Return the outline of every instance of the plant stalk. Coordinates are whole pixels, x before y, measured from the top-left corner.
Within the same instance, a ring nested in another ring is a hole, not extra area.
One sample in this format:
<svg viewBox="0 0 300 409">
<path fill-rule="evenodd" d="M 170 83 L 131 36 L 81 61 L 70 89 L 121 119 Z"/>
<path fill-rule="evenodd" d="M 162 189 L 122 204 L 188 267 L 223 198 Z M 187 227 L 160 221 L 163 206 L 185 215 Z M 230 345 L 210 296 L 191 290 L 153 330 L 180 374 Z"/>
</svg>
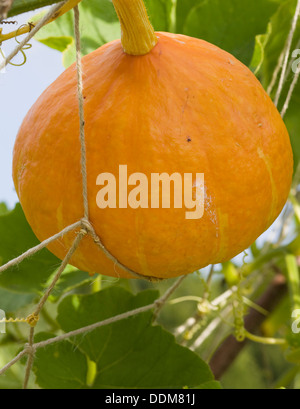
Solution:
<svg viewBox="0 0 300 409">
<path fill-rule="evenodd" d="M 122 34 L 121 41 L 125 53 L 130 55 L 139 56 L 147 54 L 154 48 L 158 41 L 154 31 L 154 29 L 150 22 L 145 5 L 143 0 L 112 0 L 116 11 L 120 21 Z"/>
</svg>

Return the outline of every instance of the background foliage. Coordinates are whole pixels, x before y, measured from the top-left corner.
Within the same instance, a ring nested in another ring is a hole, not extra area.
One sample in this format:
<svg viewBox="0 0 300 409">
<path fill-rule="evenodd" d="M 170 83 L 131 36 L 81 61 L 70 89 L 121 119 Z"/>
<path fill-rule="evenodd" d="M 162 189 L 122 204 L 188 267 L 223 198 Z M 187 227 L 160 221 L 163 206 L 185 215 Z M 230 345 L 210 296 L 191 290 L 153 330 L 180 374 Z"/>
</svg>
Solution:
<svg viewBox="0 0 300 409">
<path fill-rule="evenodd" d="M 291 334 L 291 311 L 298 307 L 299 287 L 298 255 L 300 251 L 299 228 L 300 214 L 297 195 L 299 182 L 298 165 L 300 158 L 300 84 L 298 84 L 285 119 L 292 141 L 295 160 L 295 179 L 291 200 L 277 225 L 276 234 L 253 245 L 249 250 L 246 265 L 240 259 L 216 267 L 212 281 L 205 282 L 206 273 L 197 272 L 186 279 L 175 295 L 177 299 L 165 306 L 159 318 L 159 324 L 152 322 L 152 311 L 107 326 L 79 338 L 74 338 L 38 351 L 31 386 L 45 388 L 112 388 L 117 387 L 220 388 L 220 384 L 215 382 L 210 367 L 217 349 L 237 325 L 238 308 L 243 301 L 244 314 L 250 318 L 257 308 L 256 303 L 271 289 L 274 277 L 282 276 L 288 283 L 271 309 L 272 313 L 257 321 L 254 330 L 262 336 L 288 338 L 289 347 L 269 346 L 248 342 L 220 375 L 223 388 L 273 388 L 277 387 L 298 388 L 300 384 L 300 339 Z M 145 0 L 155 30 L 180 33 L 204 39 L 217 45 L 233 54 L 252 69 L 267 90 L 289 32 L 297 0 Z M 84 326 L 152 302 L 172 284 L 172 280 L 155 285 L 142 282 L 93 277 L 70 266 L 64 273 L 43 313 L 39 327 L 38 341 Z M 59 260 L 47 251 L 43 251 L 0 275 L 0 308 L 6 311 L 7 316 L 26 316 L 49 283 L 59 265 Z M 87 54 L 109 41 L 120 38 L 119 23 L 110 0 L 83 0 L 80 6 L 83 54 Z M 2 203 L 0 209 L 0 264 L 4 264 L 38 243 L 19 205 L 11 211 Z M 65 68 L 75 61 L 72 12 L 70 12 L 42 29 L 35 38 L 44 44 L 61 52 Z M 0 367 L 8 362 L 16 353 L 27 336 L 28 328 L 22 324 L 8 324 L 6 335 L 0 335 Z M 20 388 L 24 374 L 24 365 L 18 364 L 0 378 L 0 388 Z M 49 0 L 15 0 L 9 15 L 12 16 L 58 2 Z M 289 70 L 280 106 L 282 106 L 295 73 Z M 298 25 L 292 49 L 300 48 L 300 23 Z M 235 284 L 240 289 L 228 298 L 223 296 Z M 225 299 L 214 309 L 211 303 L 218 295 Z M 297 281 L 292 286 L 291 276 Z M 240 282 L 241 273 L 246 277 Z M 209 330 L 216 323 L 214 331 Z"/>
</svg>

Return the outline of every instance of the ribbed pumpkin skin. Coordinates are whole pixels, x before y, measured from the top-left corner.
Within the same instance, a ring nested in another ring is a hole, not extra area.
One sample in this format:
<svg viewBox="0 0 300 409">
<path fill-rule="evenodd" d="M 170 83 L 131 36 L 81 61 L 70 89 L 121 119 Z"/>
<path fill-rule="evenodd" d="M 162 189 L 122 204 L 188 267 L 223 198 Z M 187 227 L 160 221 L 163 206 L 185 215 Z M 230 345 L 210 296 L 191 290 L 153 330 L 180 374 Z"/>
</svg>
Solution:
<svg viewBox="0 0 300 409">
<path fill-rule="evenodd" d="M 204 41 L 180 35 L 157 33 L 160 42 L 148 55 L 137 57 L 129 56 L 123 52 L 120 41 L 112 42 L 83 58 L 88 184 L 91 222 L 105 246 L 121 263 L 143 275 L 165 278 L 190 273 L 209 264 L 228 260 L 245 249 L 274 222 L 285 204 L 291 185 L 293 162 L 289 136 L 280 115 L 254 75 L 231 55 Z M 78 108 L 76 92 L 76 70 L 73 64 L 41 96 L 29 112 L 22 125 L 15 144 L 13 170 L 15 186 L 28 221 L 39 239 L 44 240 L 83 217 Z M 96 204 L 96 196 L 100 188 L 96 183 L 97 176 L 106 171 L 117 176 L 119 165 L 128 165 L 128 174 L 143 172 L 151 181 L 151 173 L 205 173 L 206 192 L 204 217 L 198 220 L 185 220 L 186 209 L 99 209 Z M 83 270 L 119 277 L 131 277 L 106 258 L 91 238 L 86 236 L 72 259 L 72 264 Z M 48 246 L 50 250 L 60 258 L 65 256 L 75 237 L 73 233 Z"/>
</svg>

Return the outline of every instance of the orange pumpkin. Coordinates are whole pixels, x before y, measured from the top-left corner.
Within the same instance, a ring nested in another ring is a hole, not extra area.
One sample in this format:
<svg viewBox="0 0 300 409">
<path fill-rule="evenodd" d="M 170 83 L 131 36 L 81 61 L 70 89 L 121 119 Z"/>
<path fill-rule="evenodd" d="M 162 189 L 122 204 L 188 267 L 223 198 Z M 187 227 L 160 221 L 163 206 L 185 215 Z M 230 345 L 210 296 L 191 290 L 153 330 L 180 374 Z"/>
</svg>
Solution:
<svg viewBox="0 0 300 409">
<path fill-rule="evenodd" d="M 187 274 L 208 265 L 229 260 L 245 249 L 275 221 L 285 204 L 292 180 L 293 162 L 289 136 L 280 114 L 252 72 L 230 54 L 207 42 L 185 36 L 159 32 L 155 34 L 149 22 L 142 0 L 113 0 L 122 24 L 123 40 L 109 43 L 83 58 L 84 101 L 87 162 L 88 195 L 91 224 L 107 249 L 120 263 L 144 276 L 166 278 Z M 74 64 L 62 74 L 42 95 L 30 110 L 21 127 L 15 144 L 13 170 L 15 186 L 28 221 L 39 239 L 44 240 L 82 218 L 83 214 L 78 109 L 76 90 L 76 69 Z M 119 165 L 127 165 L 128 175 L 138 172 L 150 179 L 153 173 L 204 174 L 205 196 L 203 217 L 195 220 L 186 219 L 186 208 L 111 208 L 99 209 L 96 200 L 100 187 L 95 184 L 100 173 L 108 172 L 118 177 Z M 116 265 L 106 256 L 90 237 L 86 235 L 72 259 L 72 264 L 81 269 L 112 276 L 132 278 L 131 274 Z M 73 232 L 48 246 L 50 250 L 60 258 L 65 256 L 75 237 Z"/>
</svg>

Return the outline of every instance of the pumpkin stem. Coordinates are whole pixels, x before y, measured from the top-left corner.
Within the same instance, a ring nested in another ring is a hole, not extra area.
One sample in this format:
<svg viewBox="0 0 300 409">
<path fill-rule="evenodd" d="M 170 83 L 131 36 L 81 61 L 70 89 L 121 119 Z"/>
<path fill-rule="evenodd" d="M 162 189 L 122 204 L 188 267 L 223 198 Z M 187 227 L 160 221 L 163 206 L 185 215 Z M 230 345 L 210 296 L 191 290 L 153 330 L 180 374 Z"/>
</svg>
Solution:
<svg viewBox="0 0 300 409">
<path fill-rule="evenodd" d="M 121 24 L 122 37 L 121 41 L 125 53 L 136 56 L 140 55 L 144 55 L 150 52 L 154 48 L 158 41 L 153 28 L 150 22 L 145 5 L 143 0 L 112 0 Z"/>
</svg>

